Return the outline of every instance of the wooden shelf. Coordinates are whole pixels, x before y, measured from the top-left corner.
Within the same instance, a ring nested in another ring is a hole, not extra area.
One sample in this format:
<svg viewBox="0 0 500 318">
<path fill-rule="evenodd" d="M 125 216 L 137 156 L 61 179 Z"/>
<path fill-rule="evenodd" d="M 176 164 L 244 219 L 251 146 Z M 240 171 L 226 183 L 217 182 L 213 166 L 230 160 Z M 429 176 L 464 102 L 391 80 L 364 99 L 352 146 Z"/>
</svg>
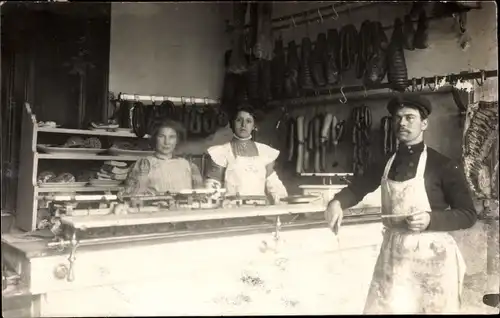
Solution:
<svg viewBox="0 0 500 318">
<path fill-rule="evenodd" d="M 121 156 L 107 155 L 93 155 L 71 154 L 53 154 L 37 153 L 36 155 L 39 159 L 62 160 L 105 160 L 128 161 L 136 161 L 145 156 L 125 156 L 119 155 Z"/>
<path fill-rule="evenodd" d="M 99 187 L 94 186 L 74 187 L 63 187 L 65 186 L 57 187 L 43 187 L 35 186 L 35 192 L 41 193 L 60 192 L 109 192 L 115 192 L 119 191 L 121 187 L 120 186 L 108 187 L 101 186 Z"/>
<path fill-rule="evenodd" d="M 60 128 L 44 127 L 38 127 L 38 131 L 41 132 L 53 133 L 68 134 L 92 135 L 101 136 L 123 137 L 130 138 L 138 138 L 133 132 L 121 131 L 108 131 L 101 129 L 97 130 L 93 130 L 75 129 Z M 150 138 L 147 134 L 144 138 Z"/>
</svg>

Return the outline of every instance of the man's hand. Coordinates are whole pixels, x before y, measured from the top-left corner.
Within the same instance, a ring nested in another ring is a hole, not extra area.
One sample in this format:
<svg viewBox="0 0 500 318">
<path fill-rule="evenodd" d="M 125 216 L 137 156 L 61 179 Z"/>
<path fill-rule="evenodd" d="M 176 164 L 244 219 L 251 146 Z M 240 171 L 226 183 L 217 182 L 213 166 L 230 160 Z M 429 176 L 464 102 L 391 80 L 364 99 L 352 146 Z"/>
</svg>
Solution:
<svg viewBox="0 0 500 318">
<path fill-rule="evenodd" d="M 330 229 L 337 235 L 342 221 L 343 215 L 343 211 L 339 202 L 335 200 L 331 201 L 330 201 L 325 211 L 325 218 L 327 222 Z"/>
<path fill-rule="evenodd" d="M 408 224 L 408 228 L 412 231 L 413 231 L 417 232 L 426 230 L 429 225 L 430 221 L 430 214 L 427 212 L 418 212 L 408 217 L 406 220 Z"/>
</svg>

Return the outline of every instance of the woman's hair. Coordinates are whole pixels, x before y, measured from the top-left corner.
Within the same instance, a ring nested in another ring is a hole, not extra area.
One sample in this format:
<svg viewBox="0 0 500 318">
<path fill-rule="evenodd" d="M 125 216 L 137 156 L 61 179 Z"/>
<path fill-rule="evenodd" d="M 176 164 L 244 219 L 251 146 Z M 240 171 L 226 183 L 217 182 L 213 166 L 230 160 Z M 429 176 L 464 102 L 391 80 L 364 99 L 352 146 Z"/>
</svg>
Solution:
<svg viewBox="0 0 500 318">
<path fill-rule="evenodd" d="M 153 127 L 151 133 L 150 141 L 152 146 L 154 147 L 156 143 L 156 139 L 161 128 L 170 128 L 174 130 L 176 132 L 178 141 L 176 147 L 181 143 L 185 141 L 187 133 L 185 128 L 184 125 L 177 121 L 176 121 L 166 118 L 167 119 L 162 119 L 157 122 Z"/>
<path fill-rule="evenodd" d="M 234 131 L 234 123 L 237 117 L 239 112 L 246 112 L 252 116 L 256 126 L 260 121 L 262 116 L 261 116 L 260 112 L 250 105 L 248 104 L 243 104 L 239 106 L 232 112 L 231 111 L 229 123 L 232 130 L 233 129 Z"/>
</svg>

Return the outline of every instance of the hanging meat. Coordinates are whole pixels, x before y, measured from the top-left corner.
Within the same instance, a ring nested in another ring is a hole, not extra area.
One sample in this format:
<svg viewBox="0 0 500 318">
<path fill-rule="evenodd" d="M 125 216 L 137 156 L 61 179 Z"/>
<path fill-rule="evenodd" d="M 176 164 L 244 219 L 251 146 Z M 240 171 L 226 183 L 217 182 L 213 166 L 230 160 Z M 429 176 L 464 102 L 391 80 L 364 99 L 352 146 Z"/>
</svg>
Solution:
<svg viewBox="0 0 500 318">
<path fill-rule="evenodd" d="M 373 52 L 372 30 L 372 24 L 369 20 L 365 20 L 362 24 L 358 34 L 357 44 L 358 46 L 357 51 L 358 49 L 358 57 L 356 61 L 356 77 L 359 79 L 365 75 L 367 63 L 371 56 Z"/>
<path fill-rule="evenodd" d="M 246 73 L 247 85 L 248 98 L 252 101 L 256 101 L 259 97 L 260 81 L 260 64 L 258 60 L 254 59 L 250 62 L 250 64 L 248 68 L 248 72 Z"/>
<path fill-rule="evenodd" d="M 406 90 L 408 77 L 406 64 L 403 47 L 403 25 L 402 21 L 398 18 L 396 18 L 394 24 L 394 28 L 389 47 L 387 56 L 388 62 L 388 80 L 391 85 L 391 89 L 402 92 Z"/>
<path fill-rule="evenodd" d="M 334 85 L 338 82 L 339 78 L 339 70 L 338 66 L 339 54 L 339 37 L 337 29 L 330 29 L 327 33 L 327 53 L 326 62 L 324 66 L 325 78 L 328 85 Z"/>
<path fill-rule="evenodd" d="M 310 62 L 312 51 L 312 44 L 310 38 L 304 37 L 301 43 L 301 56 L 299 72 L 299 82 L 300 88 L 305 89 L 313 89 L 313 84 L 311 75 Z"/>
<path fill-rule="evenodd" d="M 361 106 L 353 109 L 352 113 L 353 127 L 352 137 L 353 149 L 353 173 L 356 175 L 363 175 L 367 168 L 371 160 L 370 147 L 371 141 L 370 134 L 372 122 L 370 109 L 366 106 Z"/>
<path fill-rule="evenodd" d="M 491 153 L 493 146 L 498 138 L 498 102 L 491 102 L 482 101 L 470 105 L 467 113 L 464 130 L 462 156 L 466 179 L 470 189 L 477 197 L 485 199 L 491 198 L 492 192 L 491 181 L 492 171 L 489 169 L 487 161 Z"/>
<path fill-rule="evenodd" d="M 272 90 L 272 95 L 274 99 L 279 99 L 283 98 L 284 86 L 284 82 L 286 63 L 286 58 L 283 46 L 283 41 L 281 37 L 275 41 L 274 57 L 272 61 L 272 82 L 271 86 Z"/>
<path fill-rule="evenodd" d="M 386 116 L 381 119 L 381 128 L 383 144 L 383 154 L 386 155 L 390 154 L 396 151 L 397 147 L 397 139 L 395 136 L 394 128 L 392 119 L 390 116 Z"/>
<path fill-rule="evenodd" d="M 271 98 L 271 84 L 272 80 L 271 75 L 272 77 L 271 66 L 271 61 L 265 60 L 259 60 L 259 93 L 260 101 L 263 102 L 262 105 L 266 105 Z"/>
<path fill-rule="evenodd" d="M 318 172 L 325 172 L 328 170 L 327 163 L 327 156 L 328 140 L 330 136 L 331 126 L 333 122 L 333 115 L 329 113 L 328 113 L 324 115 L 322 124 L 321 128 L 320 145 L 321 150 L 320 171 Z"/>
<path fill-rule="evenodd" d="M 326 83 L 324 67 L 327 63 L 327 39 L 325 33 L 319 33 L 316 42 L 313 53 L 311 57 L 310 62 L 311 73 L 313 81 L 316 86 L 324 86 Z"/>
<path fill-rule="evenodd" d="M 228 72 L 236 74 L 241 74 L 247 71 L 247 62 L 245 54 L 245 35 L 244 33 L 245 19 L 247 8 L 247 2 L 237 2 L 233 4 L 233 22 L 234 28 L 232 36 L 232 50 L 229 65 Z"/>
<path fill-rule="evenodd" d="M 297 48 L 295 41 L 290 41 L 288 44 L 287 64 L 286 68 L 285 79 L 284 87 L 286 96 L 289 98 L 297 97 L 299 92 L 299 86 L 298 81 L 299 69 L 300 65 Z"/>
<path fill-rule="evenodd" d="M 254 2 L 249 5 L 255 8 L 254 12 L 256 12 L 256 27 L 254 43 L 253 48 L 253 54 L 256 59 L 263 60 L 271 61 L 273 57 L 273 48 L 272 25 L 272 2 Z"/>
<path fill-rule="evenodd" d="M 415 47 L 414 46 L 414 42 L 415 32 L 412 19 L 411 19 L 410 15 L 406 15 L 404 18 L 404 48 L 407 50 L 413 51 Z"/>
<path fill-rule="evenodd" d="M 371 29 L 372 53 L 369 57 L 366 64 L 366 70 L 364 78 L 364 84 L 368 87 L 372 87 L 381 83 L 385 76 L 387 72 L 387 49 L 388 43 L 387 38 L 380 22 L 371 22 Z"/>
<path fill-rule="evenodd" d="M 292 119 L 288 119 L 287 140 L 286 142 L 288 154 L 287 161 L 290 162 L 292 161 L 294 156 L 295 150 L 295 143 L 296 137 L 295 133 L 296 127 L 296 121 Z"/>
<path fill-rule="evenodd" d="M 414 38 L 414 47 L 418 49 L 426 49 L 428 46 L 428 22 L 425 11 L 422 11 L 419 16 L 417 28 Z"/>
<path fill-rule="evenodd" d="M 298 143 L 297 148 L 297 156 L 296 169 L 296 173 L 299 174 L 303 171 L 303 151 L 304 145 L 303 130 L 304 116 L 300 116 L 296 119 L 296 123 L 297 143 Z"/>
<path fill-rule="evenodd" d="M 354 25 L 348 24 L 342 28 L 339 35 L 340 39 L 339 56 L 339 65 L 341 73 L 350 70 L 355 65 L 357 56 L 358 44 L 357 46 L 358 33 Z"/>
</svg>

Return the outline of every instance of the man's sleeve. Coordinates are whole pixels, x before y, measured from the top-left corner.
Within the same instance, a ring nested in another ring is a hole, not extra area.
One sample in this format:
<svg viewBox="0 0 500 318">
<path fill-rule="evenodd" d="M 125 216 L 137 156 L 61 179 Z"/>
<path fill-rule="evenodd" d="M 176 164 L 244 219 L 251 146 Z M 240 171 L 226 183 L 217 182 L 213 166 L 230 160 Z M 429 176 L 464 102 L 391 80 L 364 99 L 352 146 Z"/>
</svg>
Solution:
<svg viewBox="0 0 500 318">
<path fill-rule="evenodd" d="M 339 201 L 343 209 L 347 209 L 354 206 L 358 203 L 368 194 L 376 190 L 380 186 L 381 180 L 385 166 L 387 160 L 383 160 L 383 164 L 375 163 L 369 166 L 364 175 L 356 177 L 354 179 L 349 185 L 334 196 L 334 200 Z"/>
<path fill-rule="evenodd" d="M 474 225 L 477 220 L 477 214 L 466 182 L 464 173 L 458 166 L 453 163 L 444 166 L 444 170 L 442 176 L 442 189 L 446 202 L 450 205 L 450 210 L 438 211 L 434 210 L 430 214 L 430 223 L 427 230 L 432 231 L 452 231 L 470 228 Z"/>
</svg>

